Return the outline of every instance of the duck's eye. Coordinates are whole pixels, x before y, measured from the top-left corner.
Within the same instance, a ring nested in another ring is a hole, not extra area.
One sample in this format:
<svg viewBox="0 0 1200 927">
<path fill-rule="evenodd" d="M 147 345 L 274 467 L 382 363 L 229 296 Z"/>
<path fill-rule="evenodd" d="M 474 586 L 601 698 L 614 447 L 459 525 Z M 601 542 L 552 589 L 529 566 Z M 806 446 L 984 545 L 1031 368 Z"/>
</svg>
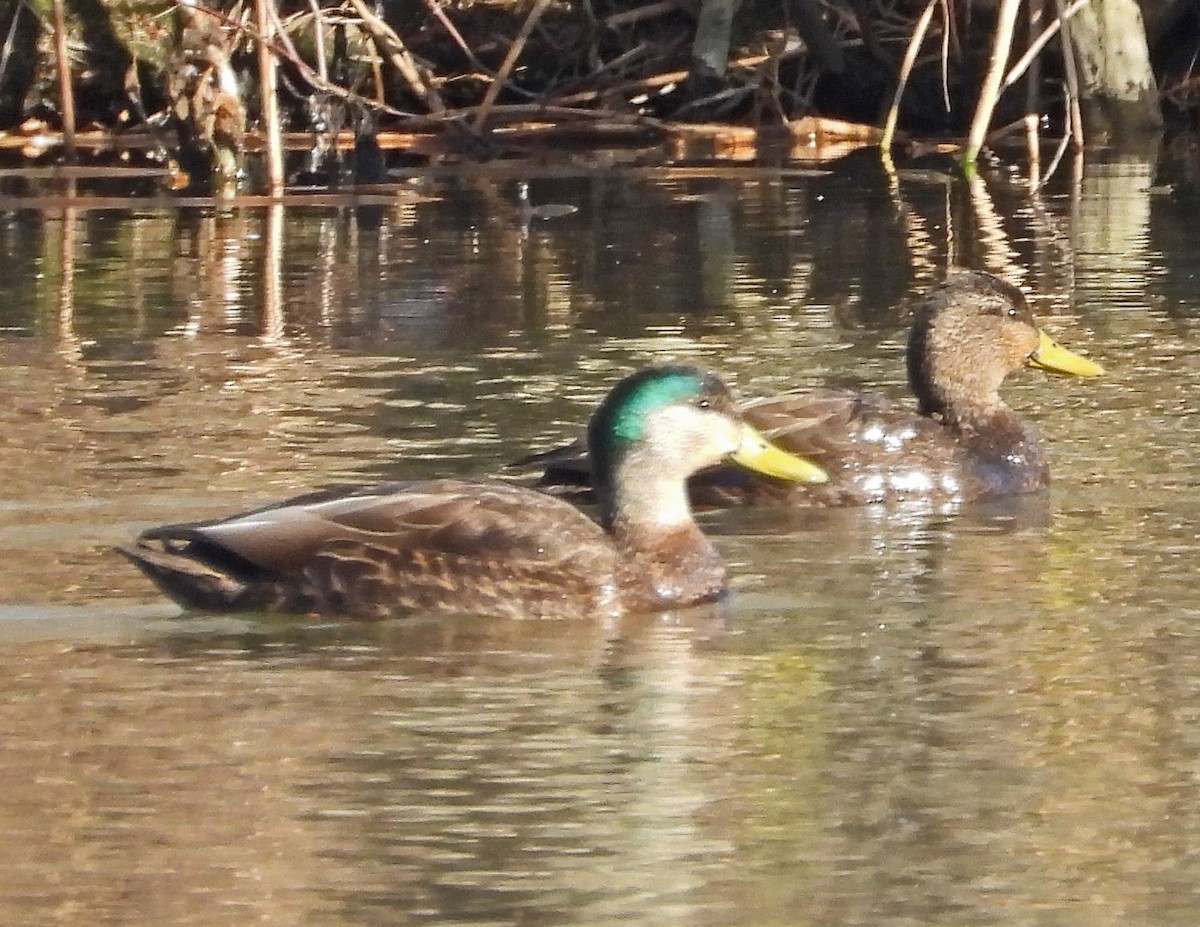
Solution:
<svg viewBox="0 0 1200 927">
<path fill-rule="evenodd" d="M 1007 311 L 1008 318 L 1013 318 L 1015 319 L 1018 315 L 1018 311 L 1016 307 L 1009 307 Z"/>
<path fill-rule="evenodd" d="M 708 399 L 700 399 L 697 404 L 698 409 L 709 409 L 711 406 L 711 401 Z"/>
</svg>

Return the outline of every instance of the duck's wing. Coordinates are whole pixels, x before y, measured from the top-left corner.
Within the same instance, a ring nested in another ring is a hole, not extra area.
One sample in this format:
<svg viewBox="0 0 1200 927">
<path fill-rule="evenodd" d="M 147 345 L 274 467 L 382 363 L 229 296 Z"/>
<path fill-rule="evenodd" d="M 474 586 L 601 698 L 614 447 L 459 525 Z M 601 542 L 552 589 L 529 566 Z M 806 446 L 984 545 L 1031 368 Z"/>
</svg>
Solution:
<svg viewBox="0 0 1200 927">
<path fill-rule="evenodd" d="M 877 394 L 848 391 L 822 390 L 782 394 L 749 402 L 741 408 L 747 420 L 774 442 L 794 453 L 811 454 L 815 459 L 828 460 L 835 466 L 853 456 L 865 446 L 875 444 L 882 440 L 881 433 L 902 430 L 913 425 L 918 416 Z"/>
<path fill-rule="evenodd" d="M 741 408 L 747 420 L 779 447 L 817 463 L 830 477 L 824 484 L 792 484 L 758 475 L 731 464 L 710 468 L 688 480 L 693 502 L 700 507 L 783 501 L 800 506 L 858 505 L 922 498 L 951 499 L 964 494 L 962 447 L 941 423 L 877 394 L 838 390 L 822 390 L 782 394 L 749 402 Z M 580 438 L 567 445 L 525 458 L 516 465 L 537 467 L 541 472 L 537 485 L 540 490 L 578 502 L 591 500 L 591 476 L 585 439 Z"/>
<path fill-rule="evenodd" d="M 781 448 L 813 460 L 831 476 L 826 485 L 806 487 L 788 487 L 752 476 L 724 472 L 720 475 L 734 484 L 731 501 L 752 501 L 760 492 L 768 498 L 785 494 L 795 504 L 832 505 L 853 505 L 918 498 L 953 497 L 959 492 L 962 467 L 961 450 L 953 436 L 941 423 L 877 394 L 842 391 L 819 391 L 783 394 L 749 403 L 743 410 L 747 419 Z M 743 486 L 748 498 L 737 496 Z"/>
<path fill-rule="evenodd" d="M 122 549 L 170 595 L 185 604 L 209 608 L 247 608 L 380 615 L 400 609 L 437 608 L 494 613 L 505 599 L 530 601 L 597 594 L 612 576 L 615 555 L 602 529 L 565 502 L 503 483 L 436 480 L 311 494 L 218 521 L 165 526 L 144 532 L 133 547 Z"/>
</svg>

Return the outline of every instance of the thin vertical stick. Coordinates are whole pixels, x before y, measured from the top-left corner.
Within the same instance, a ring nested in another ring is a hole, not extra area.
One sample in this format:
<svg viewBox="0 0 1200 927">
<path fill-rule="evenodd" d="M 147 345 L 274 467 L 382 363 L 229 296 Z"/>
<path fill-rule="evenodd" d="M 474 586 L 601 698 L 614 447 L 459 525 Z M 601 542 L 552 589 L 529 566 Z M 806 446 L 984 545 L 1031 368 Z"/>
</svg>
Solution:
<svg viewBox="0 0 1200 927">
<path fill-rule="evenodd" d="M 1041 106 L 1040 91 L 1041 69 L 1040 60 L 1035 55 L 1030 64 L 1026 84 L 1026 111 L 1025 120 L 1027 151 L 1030 165 L 1029 182 L 1031 190 L 1036 190 L 1039 182 L 1040 164 L 1039 118 Z M 1028 36 L 1032 46 L 1045 14 L 1045 0 L 1028 0 L 1027 16 Z"/>
<path fill-rule="evenodd" d="M 1079 81 L 1070 27 L 1067 21 L 1069 14 L 1064 7 L 1064 0 L 1055 0 L 1059 20 L 1061 21 L 1061 44 L 1064 61 L 1064 72 L 1066 77 L 1072 129 L 1072 138 L 1077 149 L 1082 150 L 1084 143 L 1080 102 Z"/>
<path fill-rule="evenodd" d="M 1047 170 L 1038 185 L 1038 189 L 1044 187 L 1056 171 L 1067 148 L 1072 134 L 1071 121 L 1072 117 L 1069 108 L 1064 115 L 1064 128 L 1063 137 Z"/>
<path fill-rule="evenodd" d="M 1010 70 L 1006 76 L 1000 88 L 1002 93 L 1018 80 L 1032 64 L 1044 46 L 1053 38 L 1072 16 L 1092 0 L 1075 0 L 1072 4 L 1064 9 L 1059 5 L 1059 14 L 1029 46 L 1024 54 Z"/>
<path fill-rule="evenodd" d="M 323 31 L 324 25 L 319 0 L 309 0 L 313 16 L 313 25 L 315 49 L 317 60 L 317 70 L 322 82 L 328 82 L 328 72 Z"/>
<path fill-rule="evenodd" d="M 967 147 L 963 156 L 964 171 L 973 174 L 979 152 L 982 148 L 998 97 L 1012 43 L 1014 28 L 1020 0 L 1001 0 L 997 14 L 996 33 L 988 68 L 968 137 Z"/>
<path fill-rule="evenodd" d="M 74 161 L 76 156 L 75 131 L 76 133 L 73 85 L 67 43 L 67 30 L 64 0 L 54 0 L 53 7 L 55 23 L 55 46 L 56 62 L 59 74 L 59 84 L 64 150 L 67 161 Z"/>
<path fill-rule="evenodd" d="M 258 59 L 261 113 L 267 144 L 267 170 L 269 191 L 272 196 L 281 195 L 284 185 L 284 174 L 281 131 L 277 91 L 277 61 L 271 49 L 274 39 L 275 24 L 269 5 L 275 0 L 256 0 L 256 24 L 258 32 Z"/>
<path fill-rule="evenodd" d="M 929 0 L 915 27 L 899 72 L 892 102 L 888 112 L 879 146 L 886 151 L 891 147 L 898 118 L 899 105 L 909 77 L 935 9 L 940 0 Z"/>
</svg>

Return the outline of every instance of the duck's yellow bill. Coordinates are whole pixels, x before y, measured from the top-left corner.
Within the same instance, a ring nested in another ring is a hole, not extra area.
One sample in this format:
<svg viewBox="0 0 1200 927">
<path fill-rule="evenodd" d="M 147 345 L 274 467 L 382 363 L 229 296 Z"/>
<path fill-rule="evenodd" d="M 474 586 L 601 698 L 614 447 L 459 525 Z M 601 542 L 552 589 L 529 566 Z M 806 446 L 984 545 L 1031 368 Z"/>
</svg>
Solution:
<svg viewBox="0 0 1200 927">
<path fill-rule="evenodd" d="M 1069 375 L 1089 377 L 1104 374 L 1103 367 L 1060 346 L 1044 331 L 1039 330 L 1039 347 L 1028 357 L 1028 363 L 1033 366 L 1050 371 Z"/>
<path fill-rule="evenodd" d="M 819 483 L 828 482 L 828 476 L 823 469 L 809 461 L 779 448 L 767 440 L 759 431 L 748 425 L 743 425 L 741 446 L 730 456 L 734 462 L 748 469 L 770 476 L 795 482 Z"/>
</svg>

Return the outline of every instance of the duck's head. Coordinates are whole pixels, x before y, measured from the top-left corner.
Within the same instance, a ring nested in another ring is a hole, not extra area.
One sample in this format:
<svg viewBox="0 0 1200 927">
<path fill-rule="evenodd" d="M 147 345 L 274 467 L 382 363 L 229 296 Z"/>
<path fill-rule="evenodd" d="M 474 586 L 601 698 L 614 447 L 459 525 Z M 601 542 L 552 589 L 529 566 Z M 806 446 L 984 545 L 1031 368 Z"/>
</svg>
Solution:
<svg viewBox="0 0 1200 927">
<path fill-rule="evenodd" d="M 727 387 L 714 373 L 689 364 L 648 366 L 618 382 L 594 414 L 588 428 L 589 455 L 606 524 L 621 516 L 667 524 L 691 517 L 686 507 L 685 479 L 697 471 L 729 459 L 749 469 L 778 478 L 800 482 L 824 482 L 828 477 L 818 466 L 775 447 L 742 418 Z"/>
<path fill-rule="evenodd" d="M 1097 376 L 1104 372 L 1100 366 L 1057 345 L 1050 336 L 1038 328 L 1023 292 L 1018 288 L 988 273 L 956 269 L 917 306 L 907 352 L 908 380 L 924 414 L 940 413 L 951 422 L 1003 408 L 998 392 L 1006 376 L 1024 365 L 1073 376 Z"/>
</svg>

